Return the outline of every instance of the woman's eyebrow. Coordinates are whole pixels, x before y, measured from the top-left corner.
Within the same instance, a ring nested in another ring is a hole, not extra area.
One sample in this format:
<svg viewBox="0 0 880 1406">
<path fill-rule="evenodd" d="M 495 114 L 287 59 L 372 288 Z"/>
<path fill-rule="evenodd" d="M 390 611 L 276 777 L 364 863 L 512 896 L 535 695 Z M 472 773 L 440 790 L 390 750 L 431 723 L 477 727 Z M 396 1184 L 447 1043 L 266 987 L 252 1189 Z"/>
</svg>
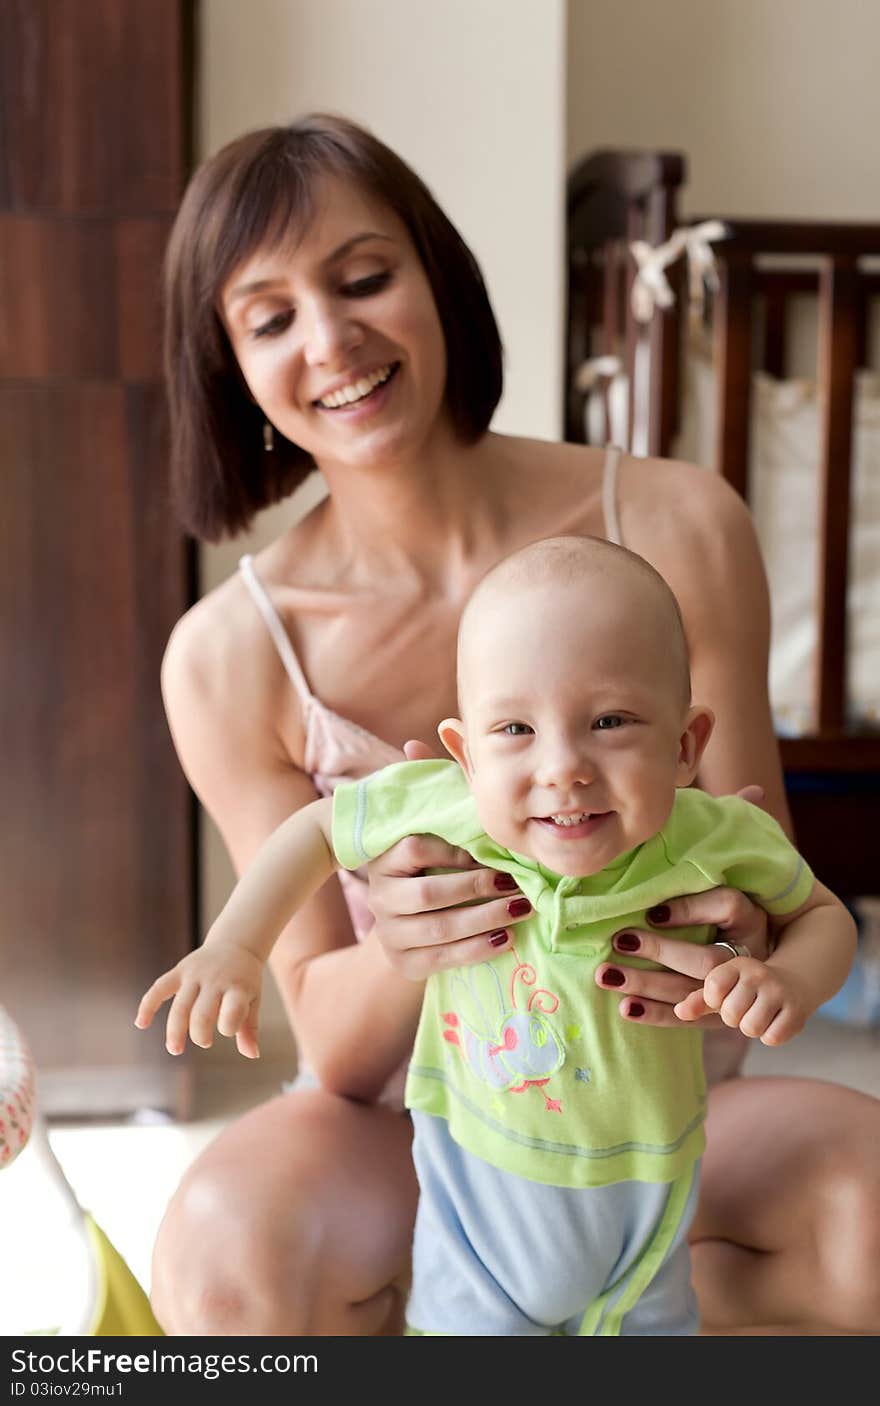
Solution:
<svg viewBox="0 0 880 1406">
<path fill-rule="evenodd" d="M 387 242 L 393 242 L 392 237 L 373 231 L 366 231 L 357 234 L 346 240 L 324 259 L 325 265 L 341 260 L 355 247 L 363 242 L 371 240 L 381 240 Z"/>
<path fill-rule="evenodd" d="M 327 266 L 343 259 L 356 247 L 365 241 L 380 240 L 387 242 L 394 242 L 391 237 L 374 231 L 367 231 L 357 234 L 346 240 L 321 261 Z M 240 285 L 229 293 L 229 303 L 234 302 L 251 295 L 266 291 L 283 283 L 284 279 L 272 278 L 263 278 Z"/>
<path fill-rule="evenodd" d="M 279 279 L 259 279 L 239 286 L 230 292 L 228 299 L 230 303 L 241 299 L 252 294 L 262 292 L 279 285 L 283 281 Z"/>
</svg>

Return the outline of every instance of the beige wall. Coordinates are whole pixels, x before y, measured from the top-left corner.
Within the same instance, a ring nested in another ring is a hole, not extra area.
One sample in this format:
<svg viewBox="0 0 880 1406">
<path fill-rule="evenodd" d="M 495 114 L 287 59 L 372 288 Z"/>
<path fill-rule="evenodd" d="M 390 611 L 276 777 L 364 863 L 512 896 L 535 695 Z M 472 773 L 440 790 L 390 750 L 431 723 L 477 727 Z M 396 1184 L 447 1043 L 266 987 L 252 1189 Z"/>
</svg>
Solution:
<svg viewBox="0 0 880 1406">
<path fill-rule="evenodd" d="M 683 205 L 683 213 L 876 220 L 880 217 L 880 165 L 877 134 L 880 129 L 880 86 L 876 77 L 880 49 L 880 3 L 876 0 L 569 0 L 567 133 L 569 162 L 597 147 L 640 147 L 683 151 L 689 159 L 690 175 Z"/>
<path fill-rule="evenodd" d="M 484 270 L 506 350 L 506 392 L 493 425 L 498 429 L 549 438 L 559 437 L 562 333 L 562 262 L 565 140 L 563 87 L 565 0 L 255 0 L 203 0 L 200 8 L 198 149 L 204 157 L 244 130 L 285 120 L 310 109 L 337 110 L 369 126 L 419 171 L 470 245 Z M 312 502 L 321 485 L 308 485 L 297 500 L 262 516 L 251 538 L 202 552 L 202 586 L 206 590 L 233 570 L 241 550 L 254 550 Z M 205 917 L 209 922 L 228 891 L 232 871 L 212 826 L 206 825 L 204 879 Z"/>
</svg>

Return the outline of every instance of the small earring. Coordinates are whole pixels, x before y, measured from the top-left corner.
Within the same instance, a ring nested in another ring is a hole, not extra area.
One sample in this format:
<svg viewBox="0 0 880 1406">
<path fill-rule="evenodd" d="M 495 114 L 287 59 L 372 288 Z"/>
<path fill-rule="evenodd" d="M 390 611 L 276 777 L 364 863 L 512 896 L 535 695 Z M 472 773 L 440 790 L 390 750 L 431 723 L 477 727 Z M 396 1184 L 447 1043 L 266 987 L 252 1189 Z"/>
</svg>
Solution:
<svg viewBox="0 0 880 1406">
<path fill-rule="evenodd" d="M 265 452 L 273 452 L 275 447 L 274 432 L 272 424 L 268 421 L 264 421 L 263 430 L 263 446 Z"/>
</svg>

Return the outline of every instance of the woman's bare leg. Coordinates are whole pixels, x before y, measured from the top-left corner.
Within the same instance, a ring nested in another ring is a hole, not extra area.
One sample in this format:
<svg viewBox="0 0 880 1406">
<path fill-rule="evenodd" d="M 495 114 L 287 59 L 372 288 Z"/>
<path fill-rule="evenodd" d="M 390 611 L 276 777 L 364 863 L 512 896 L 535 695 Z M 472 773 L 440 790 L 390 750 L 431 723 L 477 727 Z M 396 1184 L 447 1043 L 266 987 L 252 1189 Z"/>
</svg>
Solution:
<svg viewBox="0 0 880 1406">
<path fill-rule="evenodd" d="M 815 1080 L 751 1077 L 727 1081 L 711 1091 L 700 1205 L 691 1236 L 695 1280 L 706 1333 L 777 1332 L 868 1334 L 880 1333 L 880 1102 L 856 1091 Z"/>
<path fill-rule="evenodd" d="M 319 1335 L 364 1336 L 400 1331 L 417 1197 L 408 1120 L 388 1109 L 357 1104 L 314 1089 L 285 1094 L 255 1109 L 225 1129 L 186 1172 L 160 1226 L 153 1258 L 152 1301 L 159 1323 L 171 1335 Z"/>
</svg>

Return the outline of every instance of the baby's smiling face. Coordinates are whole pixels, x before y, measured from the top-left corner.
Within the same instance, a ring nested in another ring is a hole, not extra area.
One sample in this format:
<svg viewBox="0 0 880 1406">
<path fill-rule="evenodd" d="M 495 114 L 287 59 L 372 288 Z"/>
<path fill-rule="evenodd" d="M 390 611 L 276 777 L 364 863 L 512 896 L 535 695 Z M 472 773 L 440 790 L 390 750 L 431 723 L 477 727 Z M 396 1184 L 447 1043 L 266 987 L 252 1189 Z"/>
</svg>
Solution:
<svg viewBox="0 0 880 1406">
<path fill-rule="evenodd" d="M 574 572 L 505 577 L 482 586 L 465 616 L 460 640 L 459 685 L 462 719 L 443 722 L 439 735 L 467 774 L 484 828 L 503 847 L 536 860 L 555 872 L 578 877 L 595 873 L 660 830 L 670 815 L 676 787 L 690 784 L 712 725 L 711 713 L 690 706 L 686 648 L 673 602 L 625 552 L 609 558 L 605 550 Z"/>
</svg>

